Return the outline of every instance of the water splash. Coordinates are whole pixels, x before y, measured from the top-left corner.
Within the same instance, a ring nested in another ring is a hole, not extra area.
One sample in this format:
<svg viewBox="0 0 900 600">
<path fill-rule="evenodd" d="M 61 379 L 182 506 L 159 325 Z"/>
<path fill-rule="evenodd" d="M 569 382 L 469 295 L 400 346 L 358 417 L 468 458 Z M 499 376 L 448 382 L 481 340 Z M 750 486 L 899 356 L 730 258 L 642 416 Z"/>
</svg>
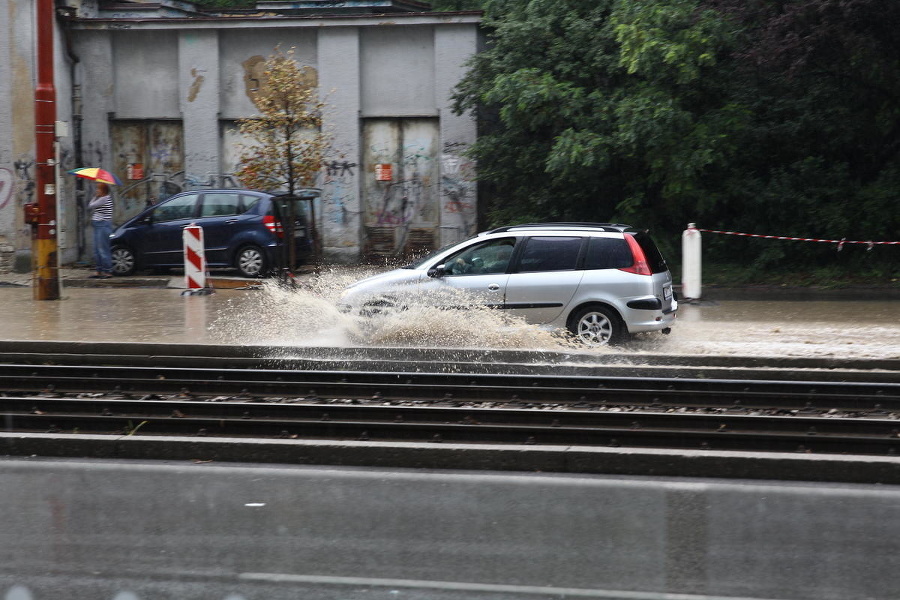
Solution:
<svg viewBox="0 0 900 600">
<path fill-rule="evenodd" d="M 209 328 L 210 337 L 221 343 L 264 344 L 287 346 L 347 346 L 530 349 L 562 349 L 573 345 L 565 336 L 547 331 L 504 312 L 475 305 L 458 290 L 448 291 L 454 296 L 443 305 L 467 306 L 467 309 L 446 309 L 435 306 L 434 294 L 407 293 L 401 309 L 385 311 L 373 316 L 362 316 L 342 313 L 338 308 L 341 292 L 351 283 L 376 272 L 372 269 L 341 269 L 325 271 L 304 281 L 299 287 L 287 287 L 268 280 L 254 295 L 252 310 L 244 299 L 230 300 Z"/>
</svg>

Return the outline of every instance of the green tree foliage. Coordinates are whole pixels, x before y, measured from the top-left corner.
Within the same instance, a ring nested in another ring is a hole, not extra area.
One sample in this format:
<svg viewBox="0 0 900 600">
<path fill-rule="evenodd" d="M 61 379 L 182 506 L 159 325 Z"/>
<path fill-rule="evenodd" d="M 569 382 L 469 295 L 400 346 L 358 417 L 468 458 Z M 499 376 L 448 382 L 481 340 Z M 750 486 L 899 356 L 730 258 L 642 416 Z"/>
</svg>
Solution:
<svg viewBox="0 0 900 600">
<path fill-rule="evenodd" d="M 689 220 L 707 228 L 804 237 L 895 240 L 900 233 L 900 102 L 900 43 L 894 34 L 900 21 L 900 3 L 883 0 L 492 0 L 484 20 L 490 32 L 489 49 L 475 57 L 455 96 L 457 111 L 477 110 L 483 131 L 473 150 L 485 187 L 504 191 L 490 199 L 492 224 L 535 219 L 622 221 L 654 228 L 670 256 L 675 258 L 679 232 Z M 833 247 L 712 238 L 717 255 L 745 262 L 750 255 L 759 270 L 780 264 L 790 254 L 792 265 L 844 263 L 880 268 L 883 273 L 896 268 L 898 253 L 885 246 L 871 252 L 847 248 L 838 260 Z"/>
</svg>

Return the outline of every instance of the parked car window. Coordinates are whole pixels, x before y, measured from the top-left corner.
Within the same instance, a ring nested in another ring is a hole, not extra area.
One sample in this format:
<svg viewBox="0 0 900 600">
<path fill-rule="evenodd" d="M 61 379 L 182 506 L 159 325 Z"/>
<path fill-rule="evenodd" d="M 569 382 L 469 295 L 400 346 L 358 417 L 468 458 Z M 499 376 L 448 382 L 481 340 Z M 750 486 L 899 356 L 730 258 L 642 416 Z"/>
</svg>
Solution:
<svg viewBox="0 0 900 600">
<path fill-rule="evenodd" d="M 621 238 L 602 238 L 596 237 L 590 239 L 585 261 L 584 268 L 588 270 L 605 269 L 618 269 L 630 267 L 633 263 L 633 257 L 626 241 Z"/>
<path fill-rule="evenodd" d="M 258 196 L 245 195 L 241 195 L 241 214 L 249 211 L 257 206 L 261 202 L 261 198 Z M 271 207 L 267 213 L 268 214 L 272 213 Z"/>
<path fill-rule="evenodd" d="M 445 263 L 445 274 L 450 275 L 471 275 L 495 273 L 501 273 L 506 272 L 515 242 L 513 238 L 505 238 L 471 246 L 451 257 Z"/>
<path fill-rule="evenodd" d="M 520 261 L 518 271 L 523 272 L 554 271 L 574 270 L 576 267 L 583 237 L 532 237 L 528 239 Z"/>
<path fill-rule="evenodd" d="M 188 219 L 194 216 L 194 211 L 198 196 L 194 194 L 184 196 L 176 197 L 158 206 L 153 213 L 153 220 L 156 222 L 163 222 L 184 219 Z"/>
<path fill-rule="evenodd" d="M 241 208 L 240 195 L 233 193 L 204 193 L 200 217 L 206 217 L 225 216 L 241 214 Z"/>
</svg>

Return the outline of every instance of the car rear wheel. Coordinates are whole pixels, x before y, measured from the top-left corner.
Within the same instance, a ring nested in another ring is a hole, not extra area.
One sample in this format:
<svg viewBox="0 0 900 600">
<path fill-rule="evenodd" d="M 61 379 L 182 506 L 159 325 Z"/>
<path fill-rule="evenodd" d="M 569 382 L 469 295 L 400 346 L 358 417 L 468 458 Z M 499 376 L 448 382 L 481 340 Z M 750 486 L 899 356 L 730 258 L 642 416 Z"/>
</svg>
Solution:
<svg viewBox="0 0 900 600">
<path fill-rule="evenodd" d="M 261 248 L 253 245 L 247 245 L 239 249 L 235 258 L 235 267 L 242 276 L 250 278 L 262 277 L 267 271 L 268 267 L 266 258 Z"/>
<path fill-rule="evenodd" d="M 603 306 L 589 306 L 578 311 L 570 321 L 569 329 L 579 341 L 589 346 L 599 346 L 620 343 L 625 337 L 625 327 L 619 316 L 613 310 Z"/>
<path fill-rule="evenodd" d="M 128 248 L 124 246 L 114 246 L 111 250 L 112 273 L 117 276 L 128 276 L 133 274 L 136 269 L 136 259 L 134 253 Z"/>
</svg>

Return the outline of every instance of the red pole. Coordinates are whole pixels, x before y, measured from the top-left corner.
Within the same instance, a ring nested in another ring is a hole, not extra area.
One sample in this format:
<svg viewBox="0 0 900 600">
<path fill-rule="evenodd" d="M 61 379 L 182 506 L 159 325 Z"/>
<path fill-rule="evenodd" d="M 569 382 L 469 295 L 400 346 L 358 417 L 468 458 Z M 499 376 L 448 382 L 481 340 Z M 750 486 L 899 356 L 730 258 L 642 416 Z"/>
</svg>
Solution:
<svg viewBox="0 0 900 600">
<path fill-rule="evenodd" d="M 58 228 L 56 210 L 55 151 L 56 93 L 54 85 L 54 0 L 37 0 L 36 18 L 38 70 L 35 91 L 36 184 L 35 190 L 38 210 L 36 225 L 32 227 L 33 275 L 34 283 L 34 300 L 55 300 L 60 298 L 58 277 L 57 234 Z"/>
</svg>

